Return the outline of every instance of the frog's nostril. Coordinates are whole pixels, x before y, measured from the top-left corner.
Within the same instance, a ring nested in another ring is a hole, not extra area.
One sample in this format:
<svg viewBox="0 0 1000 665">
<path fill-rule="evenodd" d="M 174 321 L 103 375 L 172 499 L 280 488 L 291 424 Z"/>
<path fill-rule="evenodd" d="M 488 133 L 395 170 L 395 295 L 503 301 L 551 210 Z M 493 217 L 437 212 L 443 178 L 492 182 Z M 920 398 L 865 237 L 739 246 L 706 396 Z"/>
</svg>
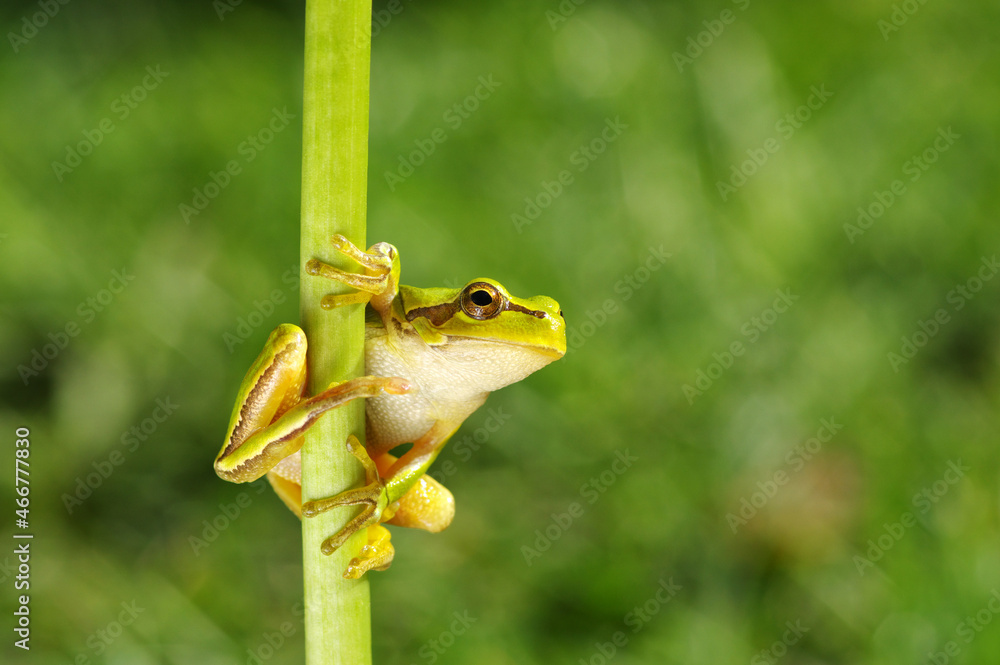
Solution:
<svg viewBox="0 0 1000 665">
<path fill-rule="evenodd" d="M 562 317 L 563 317 L 563 312 L 560 308 L 559 312 L 559 316 Z"/>
</svg>

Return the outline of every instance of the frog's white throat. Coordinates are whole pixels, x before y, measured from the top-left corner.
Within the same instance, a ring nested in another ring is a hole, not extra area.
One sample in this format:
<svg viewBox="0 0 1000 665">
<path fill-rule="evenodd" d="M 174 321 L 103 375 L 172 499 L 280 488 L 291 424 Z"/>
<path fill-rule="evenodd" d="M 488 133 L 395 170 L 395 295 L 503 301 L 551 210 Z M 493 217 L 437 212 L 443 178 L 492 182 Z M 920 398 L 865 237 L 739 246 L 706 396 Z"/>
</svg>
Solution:
<svg viewBox="0 0 1000 665">
<path fill-rule="evenodd" d="M 381 447 L 410 442 L 421 436 L 437 421 L 460 423 L 483 403 L 490 392 L 520 380 L 558 358 L 558 354 L 541 351 L 536 347 L 492 340 L 467 337 L 450 337 L 446 343 L 418 350 L 392 348 L 396 345 L 427 345 L 417 336 L 393 336 L 383 334 L 370 336 L 366 345 L 366 373 L 377 376 L 398 376 L 409 380 L 416 389 L 410 394 L 400 396 L 380 395 L 367 401 L 369 420 L 375 431 L 369 431 L 369 437 L 379 441 Z"/>
</svg>

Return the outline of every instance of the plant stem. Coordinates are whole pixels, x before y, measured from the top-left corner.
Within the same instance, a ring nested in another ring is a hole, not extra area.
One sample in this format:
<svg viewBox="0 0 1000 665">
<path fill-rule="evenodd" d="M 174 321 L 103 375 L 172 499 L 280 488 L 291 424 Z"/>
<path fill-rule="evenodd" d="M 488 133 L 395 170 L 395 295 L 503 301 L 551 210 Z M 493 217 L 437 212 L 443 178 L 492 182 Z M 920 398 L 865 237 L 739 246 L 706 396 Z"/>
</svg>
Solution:
<svg viewBox="0 0 1000 665">
<path fill-rule="evenodd" d="M 306 0 L 303 133 L 303 171 L 300 266 L 313 257 L 355 271 L 331 248 L 330 235 L 340 232 L 360 247 L 366 247 L 365 236 L 367 189 L 371 0 Z M 371 665 L 370 595 L 367 579 L 346 580 L 341 575 L 364 543 L 365 532 L 360 532 L 330 557 L 320 553 L 321 542 L 344 526 L 357 509 L 343 508 L 303 521 L 306 665 Z M 308 339 L 309 392 L 316 394 L 332 383 L 364 374 L 364 307 L 348 306 L 329 311 L 320 309 L 321 296 L 342 289 L 331 281 L 303 275 L 300 290 L 301 321 Z M 327 413 L 308 431 L 302 451 L 303 501 L 326 497 L 363 484 L 364 474 L 358 462 L 344 447 L 350 432 L 364 442 L 364 401 L 359 400 Z"/>
</svg>

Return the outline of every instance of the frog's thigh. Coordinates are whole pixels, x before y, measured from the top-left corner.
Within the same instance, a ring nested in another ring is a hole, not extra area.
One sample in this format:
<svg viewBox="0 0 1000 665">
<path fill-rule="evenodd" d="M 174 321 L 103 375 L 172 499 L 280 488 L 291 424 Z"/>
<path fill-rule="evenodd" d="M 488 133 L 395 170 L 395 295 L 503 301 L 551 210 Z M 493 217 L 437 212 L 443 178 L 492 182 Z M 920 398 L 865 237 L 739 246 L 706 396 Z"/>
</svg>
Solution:
<svg viewBox="0 0 1000 665">
<path fill-rule="evenodd" d="M 398 501 L 396 510 L 392 518 L 385 522 L 390 525 L 423 529 L 433 533 L 439 532 L 449 526 L 453 519 L 455 511 L 454 497 L 448 489 L 425 473 L 417 481 Z M 381 475 L 385 474 L 397 459 L 389 454 L 384 454 L 374 459 Z"/>
<path fill-rule="evenodd" d="M 297 452 L 282 460 L 267 473 L 267 478 L 273 489 L 291 511 L 301 518 L 301 452 Z"/>
</svg>

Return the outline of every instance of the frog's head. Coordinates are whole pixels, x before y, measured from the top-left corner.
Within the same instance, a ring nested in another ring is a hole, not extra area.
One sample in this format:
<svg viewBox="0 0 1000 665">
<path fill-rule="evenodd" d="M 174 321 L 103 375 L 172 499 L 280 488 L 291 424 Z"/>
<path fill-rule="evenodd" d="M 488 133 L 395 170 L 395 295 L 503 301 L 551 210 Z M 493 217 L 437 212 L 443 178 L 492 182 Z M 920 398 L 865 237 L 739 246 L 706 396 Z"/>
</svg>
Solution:
<svg viewBox="0 0 1000 665">
<path fill-rule="evenodd" d="M 418 289 L 400 286 L 401 303 L 404 315 L 426 342 L 462 365 L 478 364 L 477 370 L 488 372 L 508 383 L 517 381 L 566 353 L 566 326 L 559 304 L 551 298 L 544 296 L 521 298 L 513 296 L 498 282 L 485 278 L 478 278 L 459 289 Z"/>
</svg>

